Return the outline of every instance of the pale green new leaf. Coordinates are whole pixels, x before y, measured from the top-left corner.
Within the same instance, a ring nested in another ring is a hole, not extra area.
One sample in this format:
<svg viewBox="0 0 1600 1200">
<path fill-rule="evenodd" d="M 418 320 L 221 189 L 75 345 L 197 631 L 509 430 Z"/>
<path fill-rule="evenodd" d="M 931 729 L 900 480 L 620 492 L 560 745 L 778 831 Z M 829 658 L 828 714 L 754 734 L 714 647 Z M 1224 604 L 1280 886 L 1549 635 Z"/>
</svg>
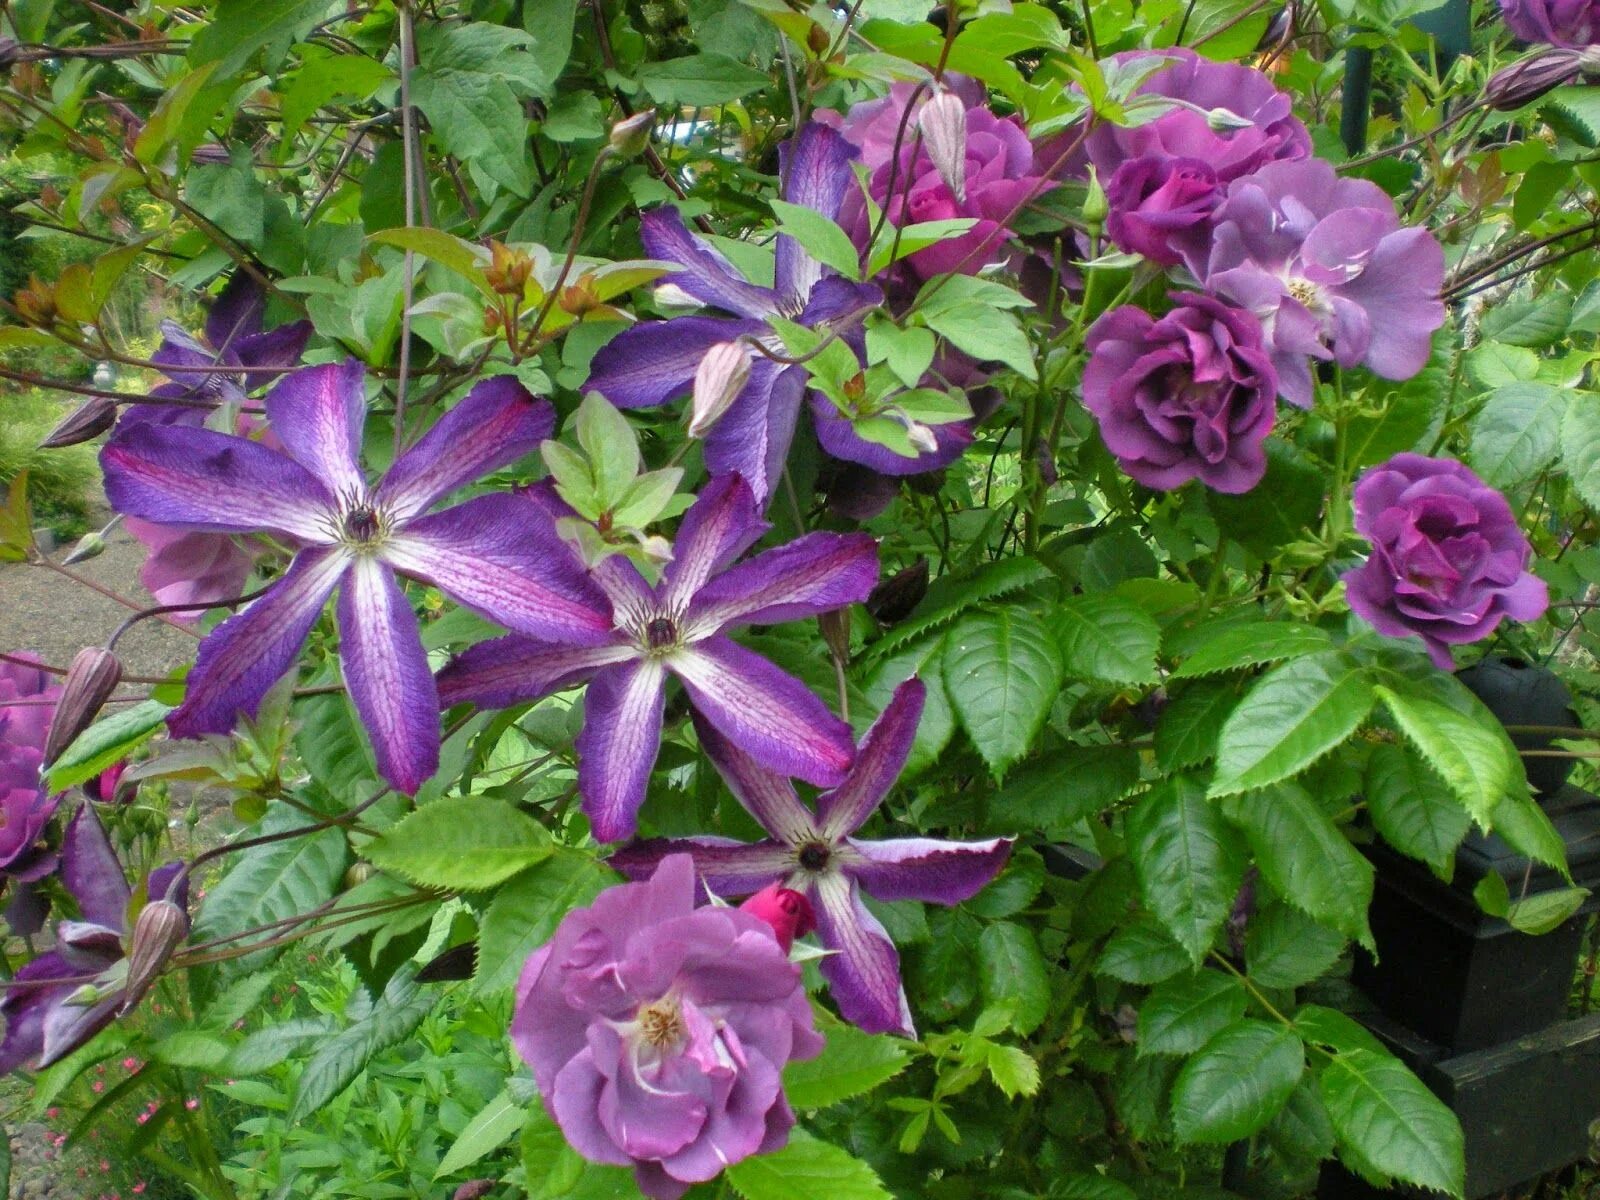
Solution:
<svg viewBox="0 0 1600 1200">
<path fill-rule="evenodd" d="M 820 1109 L 869 1092 L 898 1075 L 908 1064 L 908 1055 L 902 1043 L 893 1037 L 870 1035 L 842 1022 L 832 1021 L 819 1025 L 827 1037 L 823 1051 L 816 1058 L 791 1061 L 784 1071 L 784 1091 L 790 1103 L 797 1109 Z"/>
<path fill-rule="evenodd" d="M 1515 751 L 1504 731 L 1424 696 L 1400 693 L 1381 684 L 1375 690 L 1402 733 L 1437 772 L 1451 792 L 1481 828 L 1490 829 L 1495 808 L 1506 797 L 1526 787 Z"/>
<path fill-rule="evenodd" d="M 871 1167 L 842 1149 L 796 1129 L 784 1148 L 769 1154 L 748 1158 L 729 1167 L 725 1177 L 744 1200 L 879 1200 L 891 1200 L 891 1196 Z"/>
</svg>

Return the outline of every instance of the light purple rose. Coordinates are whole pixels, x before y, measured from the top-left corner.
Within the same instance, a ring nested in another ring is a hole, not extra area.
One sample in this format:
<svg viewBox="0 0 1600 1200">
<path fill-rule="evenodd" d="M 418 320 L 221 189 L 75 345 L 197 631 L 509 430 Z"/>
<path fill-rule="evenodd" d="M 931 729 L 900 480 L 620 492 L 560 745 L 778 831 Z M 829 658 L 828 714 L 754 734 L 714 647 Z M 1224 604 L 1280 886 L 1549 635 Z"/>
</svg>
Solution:
<svg viewBox="0 0 1600 1200">
<path fill-rule="evenodd" d="M 237 538 L 227 534 L 181 530 L 130 517 L 123 521 L 129 533 L 149 551 L 139 573 L 141 582 L 160 605 L 212 604 L 239 596 L 257 557 L 242 548 Z M 197 624 L 204 615 L 203 609 L 173 614 L 175 620 Z"/>
<path fill-rule="evenodd" d="M 1600 43 L 1600 0 L 1499 0 L 1506 25 L 1516 36 L 1526 41 L 1566 47 L 1579 48 Z"/>
<path fill-rule="evenodd" d="M 39 836 L 58 806 L 59 797 L 47 795 L 41 781 L 43 746 L 61 689 L 50 675 L 34 666 L 0 660 L 0 868 L 10 875 L 33 882 L 54 868 L 54 855 L 36 852 Z M 19 653 L 13 657 L 38 661 L 33 654 Z"/>
<path fill-rule="evenodd" d="M 1212 216 L 1225 194 L 1214 169 L 1201 159 L 1147 155 L 1122 163 L 1104 187 L 1109 208 L 1105 231 L 1121 250 L 1139 254 L 1163 266 L 1175 266 L 1184 258 L 1180 246 L 1190 237 L 1208 238 Z"/>
<path fill-rule="evenodd" d="M 1261 326 L 1251 314 L 1199 293 L 1174 293 L 1175 308 L 1159 319 L 1129 305 L 1102 316 L 1091 329 L 1087 342 L 1091 353 L 1083 378 L 1084 405 L 1096 416 L 1105 443 L 1128 476 L 1150 487 L 1169 491 L 1195 478 L 1218 492 L 1243 493 L 1261 481 L 1267 467 L 1263 443 L 1274 424 L 1278 380 L 1263 345 Z"/>
<path fill-rule="evenodd" d="M 590 1161 L 633 1167 L 641 1190 L 657 1200 L 676 1200 L 692 1183 L 713 1180 L 728 1164 L 784 1146 L 795 1119 L 782 1091 L 782 1068 L 792 1058 L 810 1058 L 822 1050 L 798 967 L 791 963 L 769 924 L 748 912 L 725 907 L 695 907 L 696 877 L 689 854 L 666 857 L 649 881 L 619 885 L 564 918 L 551 941 L 534 953 L 521 973 L 510 1037 L 532 1068 L 543 1103 L 575 1150 Z"/>
<path fill-rule="evenodd" d="M 1341 178 L 1327 161 L 1276 162 L 1230 185 L 1226 199 L 1215 214 L 1215 230 L 1209 245 L 1185 256 L 1190 269 L 1212 291 L 1253 312 L 1261 321 L 1285 400 L 1308 409 L 1314 396 L 1308 359 L 1331 359 L 1343 367 L 1363 365 L 1387 379 L 1407 379 L 1419 372 L 1429 359 L 1432 333 L 1444 323 L 1445 309 L 1439 298 L 1444 276 L 1444 252 L 1426 228 L 1403 226 L 1389 197 L 1376 185 L 1363 179 Z"/>
<path fill-rule="evenodd" d="M 1421 636 L 1434 663 L 1446 671 L 1454 666 L 1449 645 L 1476 642 L 1488 636 L 1506 616 L 1523 622 L 1538 619 L 1549 607 L 1546 584 L 1526 570 L 1533 553 L 1505 498 L 1459 462 L 1403 453 L 1364 473 L 1354 491 L 1355 527 L 1373 546 L 1366 564 L 1343 575 L 1351 608 L 1381 633 L 1390 637 Z"/>
<path fill-rule="evenodd" d="M 51 676 L 36 666 L 0 659 L 0 759 L 13 746 L 42 749 L 60 689 Z M 37 656 L 28 652 L 14 652 L 11 657 L 28 660 L 29 664 L 40 662 Z"/>
</svg>

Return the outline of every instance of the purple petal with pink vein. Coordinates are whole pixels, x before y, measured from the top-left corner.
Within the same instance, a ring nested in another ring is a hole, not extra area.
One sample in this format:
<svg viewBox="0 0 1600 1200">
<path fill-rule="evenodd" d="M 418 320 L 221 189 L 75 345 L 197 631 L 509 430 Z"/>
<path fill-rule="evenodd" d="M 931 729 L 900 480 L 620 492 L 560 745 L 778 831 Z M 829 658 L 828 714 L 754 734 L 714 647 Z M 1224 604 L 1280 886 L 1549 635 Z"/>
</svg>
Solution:
<svg viewBox="0 0 1600 1200">
<path fill-rule="evenodd" d="M 742 317 L 760 319 L 780 314 L 777 294 L 773 290 L 752 284 L 718 251 L 688 230 L 677 210 L 670 207 L 662 207 L 645 214 L 641 220 L 640 235 L 648 257 L 676 263 L 683 269 L 663 277 L 659 282 L 672 284 L 704 303 Z"/>
<path fill-rule="evenodd" d="M 102 449 L 100 457 L 108 500 L 115 511 L 163 524 L 194 530 L 231 533 L 273 531 L 319 545 L 332 540 L 336 522 L 331 495 L 317 479 L 290 458 L 251 441 L 205 429 L 174 425 L 136 424 L 121 431 Z"/>
<path fill-rule="evenodd" d="M 671 854 L 686 853 L 692 856 L 696 874 L 703 887 L 723 899 L 748 896 L 775 882 L 783 881 L 796 867 L 796 858 L 791 848 L 774 841 L 747 843 L 720 837 L 703 836 L 683 838 L 656 838 L 630 843 L 610 856 L 608 865 L 633 880 L 649 878 L 663 858 Z"/>
<path fill-rule="evenodd" d="M 263 696 L 291 667 L 330 595 L 350 563 L 350 554 L 342 548 L 315 547 L 298 553 L 285 574 L 262 596 L 244 610 L 220 624 L 201 642 L 182 705 L 167 717 L 173 736 L 188 737 L 231 731 L 241 713 L 253 716 Z"/>
<path fill-rule="evenodd" d="M 695 370 L 710 347 L 765 329 L 760 322 L 709 317 L 684 316 L 664 321 L 646 321 L 626 329 L 599 349 L 593 358 L 585 390 L 596 390 L 615 407 L 627 409 L 660 405 L 690 394 Z"/>
<path fill-rule="evenodd" d="M 808 208 L 831 221 L 836 217 L 845 192 L 855 179 L 849 164 L 860 152 L 836 130 L 811 121 L 792 140 L 779 146 L 783 200 Z M 781 233 L 776 241 L 776 284 L 784 303 L 792 308 L 801 306 L 822 274 L 822 267 L 790 236 Z"/>
<path fill-rule="evenodd" d="M 773 624 L 817 615 L 865 600 L 879 577 L 876 542 L 870 535 L 817 532 L 764 552 L 714 577 L 696 594 L 684 621 L 690 630 L 712 632 L 733 624 Z"/>
<path fill-rule="evenodd" d="M 836 841 L 860 827 L 882 802 L 903 769 L 912 748 L 926 698 L 926 685 L 914 677 L 902 682 L 863 738 L 848 777 L 837 788 L 818 796 L 818 813 L 822 828 L 830 841 Z"/>
<path fill-rule="evenodd" d="M 240 364 L 247 385 L 253 387 L 268 382 L 275 373 L 298 366 L 313 332 L 313 324 L 309 321 L 302 320 L 279 326 L 271 330 L 239 339 L 232 348 L 232 357 Z"/>
<path fill-rule="evenodd" d="M 437 770 L 440 744 L 438 698 L 413 610 L 390 569 L 372 557 L 358 557 L 343 579 L 338 605 L 341 662 L 346 685 L 374 750 L 379 774 L 397 790 L 411 796 Z"/>
<path fill-rule="evenodd" d="M 360 361 L 352 358 L 343 362 L 300 369 L 284 377 L 266 396 L 265 407 L 269 424 L 289 455 L 327 486 L 334 495 L 351 499 L 366 496 L 366 482 L 359 463 L 366 410 L 364 389 L 365 371 Z"/>
<path fill-rule="evenodd" d="M 547 400 L 536 398 L 512 375 L 499 375 L 482 380 L 391 467 L 375 491 L 379 502 L 400 520 L 423 512 L 437 500 L 532 452 L 554 430 L 554 410 Z"/>
<path fill-rule="evenodd" d="M 784 469 L 808 378 L 800 367 L 785 367 L 759 355 L 753 361 L 750 381 L 706 437 L 704 456 L 708 469 L 717 474 L 738 474 L 746 479 L 759 507 L 764 508 Z"/>
<path fill-rule="evenodd" d="M 575 646 L 546 643 L 520 634 L 475 644 L 443 668 L 436 679 L 443 707 L 470 702 L 482 708 L 499 708 L 534 700 L 578 683 L 599 668 L 625 662 L 640 656 L 638 648 L 630 644 Z"/>
<path fill-rule="evenodd" d="M 264 289 L 245 271 L 237 271 L 228 281 L 211 305 L 205 325 L 205 335 L 208 342 L 219 351 L 237 347 L 239 340 L 261 332 L 266 306 Z"/>
<path fill-rule="evenodd" d="M 998 874 L 1008 859 L 1013 839 L 1006 838 L 967 843 L 920 838 L 848 842 L 847 851 L 840 853 L 843 866 L 873 898 L 885 901 L 914 900 L 947 905 L 957 904 L 976 894 Z"/>
<path fill-rule="evenodd" d="M 575 743 L 579 758 L 579 786 L 583 810 L 590 820 L 592 832 L 597 841 L 614 843 L 634 835 L 638 813 L 645 799 L 649 775 L 659 751 L 664 705 L 665 670 L 658 658 L 646 658 L 622 665 L 606 667 L 593 676 L 585 696 L 585 724 Z"/>
<path fill-rule="evenodd" d="M 850 766 L 855 750 L 849 726 L 832 714 L 804 685 L 757 654 L 718 634 L 674 653 L 667 660 L 673 671 L 682 679 L 696 708 L 716 729 L 764 767 L 823 787 L 840 783 Z"/>
<path fill-rule="evenodd" d="M 834 872 L 819 878 L 808 891 L 817 917 L 819 939 L 824 947 L 838 952 L 821 959 L 819 966 L 841 1015 L 867 1033 L 891 1033 L 914 1038 L 915 1030 L 900 977 L 898 954 L 885 929 L 860 900 L 855 881 Z"/>
<path fill-rule="evenodd" d="M 673 545 L 673 559 L 665 568 L 660 590 L 662 603 L 669 611 L 681 612 L 711 577 L 728 566 L 771 527 L 759 517 L 750 488 L 738 475 L 719 475 L 709 480 L 684 516 Z"/>
<path fill-rule="evenodd" d="M 577 645 L 598 645 L 611 641 L 613 633 L 612 606 L 539 510 L 522 497 L 504 493 L 481 496 L 403 526 L 382 545 L 380 555 L 395 570 L 436 585 L 457 601 L 512 630 L 537 637 Z"/>
<path fill-rule="evenodd" d="M 816 819 L 798 795 L 787 777 L 769 771 L 715 730 L 704 717 L 692 712 L 692 718 L 701 746 L 735 797 L 772 837 L 793 847 L 821 839 Z"/>
</svg>

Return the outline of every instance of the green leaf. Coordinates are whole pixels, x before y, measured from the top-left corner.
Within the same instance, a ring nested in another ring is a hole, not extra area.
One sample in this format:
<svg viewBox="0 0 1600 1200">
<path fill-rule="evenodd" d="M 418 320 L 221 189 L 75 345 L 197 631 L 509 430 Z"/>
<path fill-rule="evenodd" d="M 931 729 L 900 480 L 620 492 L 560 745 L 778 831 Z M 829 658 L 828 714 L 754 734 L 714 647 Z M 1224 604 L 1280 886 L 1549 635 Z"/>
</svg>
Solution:
<svg viewBox="0 0 1600 1200">
<path fill-rule="evenodd" d="M 1323 1006 L 1311 1004 L 1302 1006 L 1294 1016 L 1294 1026 L 1305 1043 L 1324 1047 L 1336 1053 L 1343 1053 L 1353 1050 L 1366 1050 L 1381 1054 L 1386 1053 L 1381 1042 L 1365 1027 L 1346 1014 Z"/>
<path fill-rule="evenodd" d="M 197 65 L 218 62 L 217 74 L 225 77 L 235 74 L 262 48 L 271 46 L 285 49 L 327 15 L 327 0 L 220 0 L 190 44 L 190 61 Z"/>
<path fill-rule="evenodd" d="M 46 774 L 46 785 L 53 794 L 95 777 L 115 763 L 125 758 L 160 731 L 172 707 L 152 699 L 122 710 L 93 724 L 76 738 L 53 763 Z"/>
<path fill-rule="evenodd" d="M 1464 1141 L 1458 1119 L 1408 1070 L 1395 1058 L 1361 1048 L 1340 1053 L 1321 1072 L 1319 1088 L 1343 1158 L 1358 1170 L 1380 1182 L 1394 1179 L 1460 1197 L 1464 1194 Z"/>
<path fill-rule="evenodd" d="M 1042 1023 L 1048 1011 L 1050 999 L 1049 971 L 1033 933 L 1023 926 L 1009 922 L 1000 922 L 987 926 L 979 938 L 980 986 L 986 1007 L 1008 1006 L 1012 1013 L 1010 1026 L 1018 1034 L 1027 1036 Z"/>
<path fill-rule="evenodd" d="M 1438 773 L 1455 797 L 1484 830 L 1491 828 L 1493 811 L 1503 798 L 1520 790 L 1521 765 L 1511 744 L 1503 730 L 1463 714 L 1436 701 L 1412 693 L 1401 694 L 1381 684 L 1375 690 L 1402 733 Z"/>
<path fill-rule="evenodd" d="M 523 4 L 523 20 L 533 40 L 528 56 L 532 69 L 529 80 L 536 96 L 545 97 L 552 93 L 571 54 L 578 0 L 540 0 Z"/>
<path fill-rule="evenodd" d="M 550 938 L 563 917 L 573 909 L 586 905 L 619 877 L 583 852 L 561 848 L 550 858 L 504 884 L 489 902 L 480 927 L 478 965 L 473 987 L 482 996 L 512 989 L 527 957 Z"/>
<path fill-rule="evenodd" d="M 1244 857 L 1237 833 L 1225 823 L 1196 781 L 1181 777 L 1158 783 L 1125 817 L 1130 853 L 1146 906 L 1187 951 L 1194 965 L 1200 963 L 1232 906 L 1243 877 Z"/>
<path fill-rule="evenodd" d="M 1028 587 L 1050 577 L 1050 570 L 1037 560 L 1018 557 L 984 564 L 967 577 L 947 577 L 933 584 L 913 617 L 897 625 L 872 647 L 872 654 L 887 657 L 925 633 L 953 621 L 960 614 L 982 603 Z"/>
<path fill-rule="evenodd" d="M 1028 751 L 1062 685 L 1059 657 L 1034 616 L 1022 609 L 1010 607 L 968 614 L 948 634 L 942 666 L 947 692 L 960 722 L 993 774 L 998 778 Z"/>
<path fill-rule="evenodd" d="M 1041 1080 L 1037 1061 L 1025 1050 L 1019 1047 L 996 1044 L 990 1044 L 987 1049 L 985 1063 L 991 1077 L 998 1088 L 1011 1100 L 1019 1096 L 1031 1096 L 1037 1093 Z"/>
<path fill-rule="evenodd" d="M 828 1039 L 820 1055 L 808 1060 L 790 1062 L 784 1073 L 784 1092 L 791 1104 L 798 1109 L 821 1109 L 869 1092 L 901 1073 L 909 1062 L 905 1048 L 897 1039 L 882 1035 L 870 1035 L 842 1022 L 831 1021 L 821 1026 Z"/>
<path fill-rule="evenodd" d="M 156 1042 L 150 1047 L 149 1056 L 153 1061 L 212 1074 L 218 1073 L 229 1063 L 233 1047 L 231 1043 L 215 1033 L 198 1029 L 181 1029 Z"/>
<path fill-rule="evenodd" d="M 1222 728 L 1240 699 L 1240 686 L 1232 681 L 1206 682 L 1178 688 L 1160 714 L 1154 736 L 1154 748 L 1157 764 L 1164 770 L 1170 772 L 1197 765 L 1215 757 Z"/>
<path fill-rule="evenodd" d="M 1347 941 L 1345 937 L 1287 904 L 1274 904 L 1255 916 L 1249 925 L 1246 938 L 1246 961 L 1251 979 L 1260 986 L 1277 989 L 1303 986 L 1325 974 L 1339 958 Z"/>
<path fill-rule="evenodd" d="M 1309 1074 L 1304 1076 L 1284 1106 L 1263 1131 L 1263 1135 L 1276 1152 L 1296 1162 L 1315 1163 L 1332 1155 L 1334 1148 L 1334 1132 L 1314 1078 Z"/>
<path fill-rule="evenodd" d="M 1246 668 L 1304 656 L 1328 649 L 1330 640 L 1327 634 L 1315 626 L 1282 622 L 1251 622 L 1223 628 L 1203 644 L 1172 672 L 1172 678 L 1181 679 Z"/>
<path fill-rule="evenodd" d="M 25 562 L 34 546 L 32 518 L 27 494 L 29 475 L 28 470 L 21 470 L 9 481 L 5 505 L 0 510 L 0 562 Z"/>
<path fill-rule="evenodd" d="M 1545 384 L 1526 382 L 1505 385 L 1494 391 L 1473 420 L 1469 462 L 1490 486 L 1506 489 L 1529 480 L 1555 460 L 1559 448 L 1562 423 L 1568 404 L 1568 392 Z"/>
<path fill-rule="evenodd" d="M 1153 918 L 1145 916 L 1115 931 L 1107 942 L 1095 967 L 1096 973 L 1133 984 L 1156 984 L 1193 966 L 1188 952 Z"/>
<path fill-rule="evenodd" d="M 1051 1184 L 1048 1194 L 1050 1200 L 1138 1200 L 1136 1193 L 1126 1185 L 1115 1180 L 1096 1175 L 1076 1175 L 1066 1178 L 1057 1178 Z"/>
<path fill-rule="evenodd" d="M 1600 393 L 1580 392 L 1572 396 L 1561 430 L 1561 455 L 1564 468 L 1580 498 L 1593 510 L 1600 511 Z"/>
<path fill-rule="evenodd" d="M 1139 785 L 1140 769 L 1138 751 L 1125 746 L 1067 746 L 1041 753 L 1009 776 L 1003 787 L 989 799 L 984 829 L 993 833 L 1064 833 L 1074 824 L 1111 806 Z M 1071 778 L 1073 787 L 1063 790 L 1061 780 Z"/>
<path fill-rule="evenodd" d="M 281 137 L 292 140 L 314 113 L 333 100 L 341 97 L 361 101 L 367 100 L 381 87 L 394 79 L 394 73 L 386 64 L 360 54 L 343 54 L 329 51 L 320 46 L 307 46 L 303 52 L 303 66 L 283 83 L 280 94 Z"/>
<path fill-rule="evenodd" d="M 1507 922 L 1520 932 L 1537 936 L 1551 932 L 1563 925 L 1577 913 L 1591 893 L 1587 888 L 1567 887 L 1532 894 L 1511 902 L 1504 915 Z"/>
<path fill-rule="evenodd" d="M 1347 444 L 1345 461 L 1351 466 L 1366 466 L 1385 461 L 1394 454 L 1413 449 L 1428 432 L 1445 396 L 1450 392 L 1450 376 L 1447 368 L 1431 364 L 1418 375 L 1402 383 L 1374 379 L 1366 388 L 1364 408 L 1349 418 L 1346 435 Z"/>
<path fill-rule="evenodd" d="M 1268 458 L 1266 476 L 1250 493 L 1241 495 L 1207 494 L 1205 498 L 1221 532 L 1257 554 L 1270 558 L 1279 547 L 1305 539 L 1306 531 L 1315 526 L 1324 504 L 1325 472 L 1300 449 L 1278 437 L 1270 437 L 1265 444 Z"/>
<path fill-rule="evenodd" d="M 262 248 L 266 227 L 267 192 L 254 172 L 237 165 L 202 165 L 190 170 L 185 181 L 185 199 L 191 207 L 209 222 L 237 241 L 253 248 Z"/>
<path fill-rule="evenodd" d="M 1002 362 L 1030 381 L 1037 378 L 1033 347 L 1016 317 L 977 303 L 918 314 L 924 323 L 958 350 L 977 358 Z"/>
<path fill-rule="evenodd" d="M 1453 869 L 1456 848 L 1471 829 L 1471 819 L 1439 777 L 1409 750 L 1399 745 L 1384 744 L 1374 747 L 1366 769 L 1364 793 L 1370 818 L 1380 835 L 1399 852 L 1424 862 L 1437 874 L 1447 875 Z"/>
<path fill-rule="evenodd" d="M 1538 803 L 1524 791 L 1504 798 L 1495 811 L 1495 833 L 1520 854 L 1553 867 L 1567 877 L 1568 871 L 1565 840 Z"/>
<path fill-rule="evenodd" d="M 1220 796 L 1262 787 L 1297 774 L 1345 740 L 1359 727 L 1372 708 L 1374 692 L 1359 666 L 1335 650 L 1295 659 L 1275 668 L 1256 682 L 1225 723 L 1220 737 L 1217 773 L 1209 794 Z"/>
<path fill-rule="evenodd" d="M 1243 1017 L 1247 1003 L 1246 993 L 1237 979 L 1219 972 L 1202 970 L 1189 975 L 1169 980 L 1156 986 L 1139 1007 L 1137 1047 L 1138 1054 L 1186 1055 L 1197 1051 L 1221 1030 Z"/>
<path fill-rule="evenodd" d="M 418 226 L 381 230 L 369 236 L 368 241 L 411 251 L 465 278 L 487 297 L 495 296 L 483 273 L 489 259 L 477 245 L 436 229 Z"/>
<path fill-rule="evenodd" d="M 648 63 L 640 67 L 636 74 L 638 81 L 658 105 L 684 105 L 708 107 L 728 103 L 770 85 L 771 80 L 766 72 L 757 70 L 722 54 L 704 52 L 684 57 Z"/>
<path fill-rule="evenodd" d="M 1484 338 L 1512 345 L 1540 348 L 1553 344 L 1565 332 L 1571 308 L 1571 297 L 1557 292 L 1538 297 L 1519 300 L 1488 308 L 1482 320 L 1481 333 Z"/>
<path fill-rule="evenodd" d="M 513 1100 L 508 1090 L 503 1090 L 472 1118 L 457 1137 L 433 1174 L 433 1179 L 437 1180 L 462 1170 L 493 1152 L 518 1135 L 527 1119 L 527 1111 Z"/>
<path fill-rule="evenodd" d="M 1371 864 L 1360 854 L 1302 786 L 1282 784 L 1269 789 L 1231 797 L 1223 804 L 1226 815 L 1245 832 L 1262 875 L 1279 895 L 1315 919 L 1370 946 L 1371 936 L 1365 915 L 1373 894 L 1374 872 Z"/>
<path fill-rule="evenodd" d="M 541 1104 L 535 1103 L 529 1109 L 520 1144 L 525 1175 L 524 1184 L 528 1200 L 617 1200 L 638 1192 L 631 1170 L 587 1162 L 574 1151 Z"/>
<path fill-rule="evenodd" d="M 847 279 L 858 279 L 860 275 L 859 255 L 849 236 L 838 224 L 811 208 L 773 198 L 769 203 L 779 222 L 780 230 L 795 239 L 803 249 L 819 262 L 832 268 Z"/>
<path fill-rule="evenodd" d="M 473 175 L 498 184 L 523 197 L 532 195 L 534 182 L 530 157 L 525 151 L 528 123 L 521 101 L 509 83 L 487 72 L 455 69 L 431 70 L 425 62 L 412 81 L 412 101 L 427 117 L 434 134 L 447 152 L 462 160 Z"/>
<path fill-rule="evenodd" d="M 870 1166 L 841 1149 L 796 1129 L 785 1148 L 772 1153 L 749 1158 L 728 1167 L 726 1179 L 745 1200 L 847 1200 L 891 1200 L 891 1196 Z"/>
<path fill-rule="evenodd" d="M 419 988 L 413 968 L 406 967 L 392 977 L 381 1000 L 373 1003 L 362 1017 L 320 1045 L 306 1065 L 297 1082 L 294 1099 L 287 1120 L 292 1127 L 334 1099 L 357 1078 L 374 1055 L 409 1038 L 433 1007 L 433 996 Z"/>
<path fill-rule="evenodd" d="M 1161 632 L 1153 617 L 1133 602 L 1115 594 L 1085 594 L 1065 599 L 1052 616 L 1052 625 L 1068 677 L 1096 679 L 1111 684 L 1142 684 L 1154 681 Z"/>
<path fill-rule="evenodd" d="M 1240 1140 L 1262 1129 L 1288 1100 L 1304 1072 L 1304 1050 L 1300 1040 L 1290 1028 L 1246 1018 L 1220 1031 L 1184 1065 L 1173 1085 L 1172 1120 L 1180 1142 L 1226 1143 Z"/>
<path fill-rule="evenodd" d="M 442 798 L 415 811 L 365 848 L 365 856 L 377 866 L 421 886 L 470 891 L 488 889 L 550 856 L 554 850 L 548 831 L 530 816 L 502 800 L 480 795 Z"/>
</svg>

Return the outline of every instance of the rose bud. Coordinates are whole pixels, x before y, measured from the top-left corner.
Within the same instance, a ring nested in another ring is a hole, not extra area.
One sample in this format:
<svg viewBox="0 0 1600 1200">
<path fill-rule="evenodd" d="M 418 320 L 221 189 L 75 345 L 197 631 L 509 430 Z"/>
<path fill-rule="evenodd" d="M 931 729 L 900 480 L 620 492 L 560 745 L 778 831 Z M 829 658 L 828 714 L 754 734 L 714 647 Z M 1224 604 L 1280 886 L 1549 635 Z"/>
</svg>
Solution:
<svg viewBox="0 0 1600 1200">
<path fill-rule="evenodd" d="M 956 94 L 946 91 L 931 98 L 920 111 L 918 121 L 926 151 L 933 166 L 958 203 L 965 202 L 965 175 L 967 140 L 965 104 Z"/>
<path fill-rule="evenodd" d="M 43 760 L 46 765 L 52 763 L 91 722 L 114 690 L 121 678 L 121 667 L 114 655 L 102 647 L 88 647 L 79 652 L 70 666 L 47 734 Z"/>
<path fill-rule="evenodd" d="M 151 900 L 141 910 L 135 923 L 130 943 L 125 991 L 119 1015 L 124 1015 L 132 1010 L 149 990 L 159 976 L 175 950 L 188 936 L 190 925 L 187 913 L 177 904 L 167 899 Z"/>
<path fill-rule="evenodd" d="M 696 369 L 693 382 L 690 418 L 687 433 L 692 438 L 702 438 L 726 412 L 749 380 L 752 365 L 750 349 L 737 342 L 715 344 L 705 353 Z"/>
<path fill-rule="evenodd" d="M 83 404 L 56 426 L 39 444 L 40 449 L 64 448 L 87 441 L 110 429 L 117 419 L 116 405 L 104 397 L 94 397 Z"/>
<path fill-rule="evenodd" d="M 496 1180 L 484 1178 L 469 1181 L 459 1186 L 454 1193 L 452 1200 L 481 1200 L 492 1192 L 496 1184 Z"/>
<path fill-rule="evenodd" d="M 926 558 L 919 558 L 916 562 L 877 584 L 868 595 L 864 605 L 870 614 L 883 625 L 892 625 L 909 616 L 926 594 L 929 583 L 929 565 Z"/>
<path fill-rule="evenodd" d="M 655 118 L 655 111 L 652 107 L 616 123 L 610 131 L 608 141 L 610 149 L 615 153 L 630 158 L 642 153 L 648 145 L 649 137 Z"/>
<path fill-rule="evenodd" d="M 770 925 L 781 948 L 788 954 L 795 938 L 811 932 L 816 926 L 814 911 L 808 899 L 801 893 L 774 883 L 756 893 L 739 905 L 740 910 L 747 912 Z"/>
<path fill-rule="evenodd" d="M 1583 56 L 1580 51 L 1567 48 L 1547 47 L 1523 58 L 1491 76 L 1485 88 L 1485 101 L 1491 109 L 1503 112 L 1515 111 L 1574 79 L 1583 67 Z"/>
</svg>

